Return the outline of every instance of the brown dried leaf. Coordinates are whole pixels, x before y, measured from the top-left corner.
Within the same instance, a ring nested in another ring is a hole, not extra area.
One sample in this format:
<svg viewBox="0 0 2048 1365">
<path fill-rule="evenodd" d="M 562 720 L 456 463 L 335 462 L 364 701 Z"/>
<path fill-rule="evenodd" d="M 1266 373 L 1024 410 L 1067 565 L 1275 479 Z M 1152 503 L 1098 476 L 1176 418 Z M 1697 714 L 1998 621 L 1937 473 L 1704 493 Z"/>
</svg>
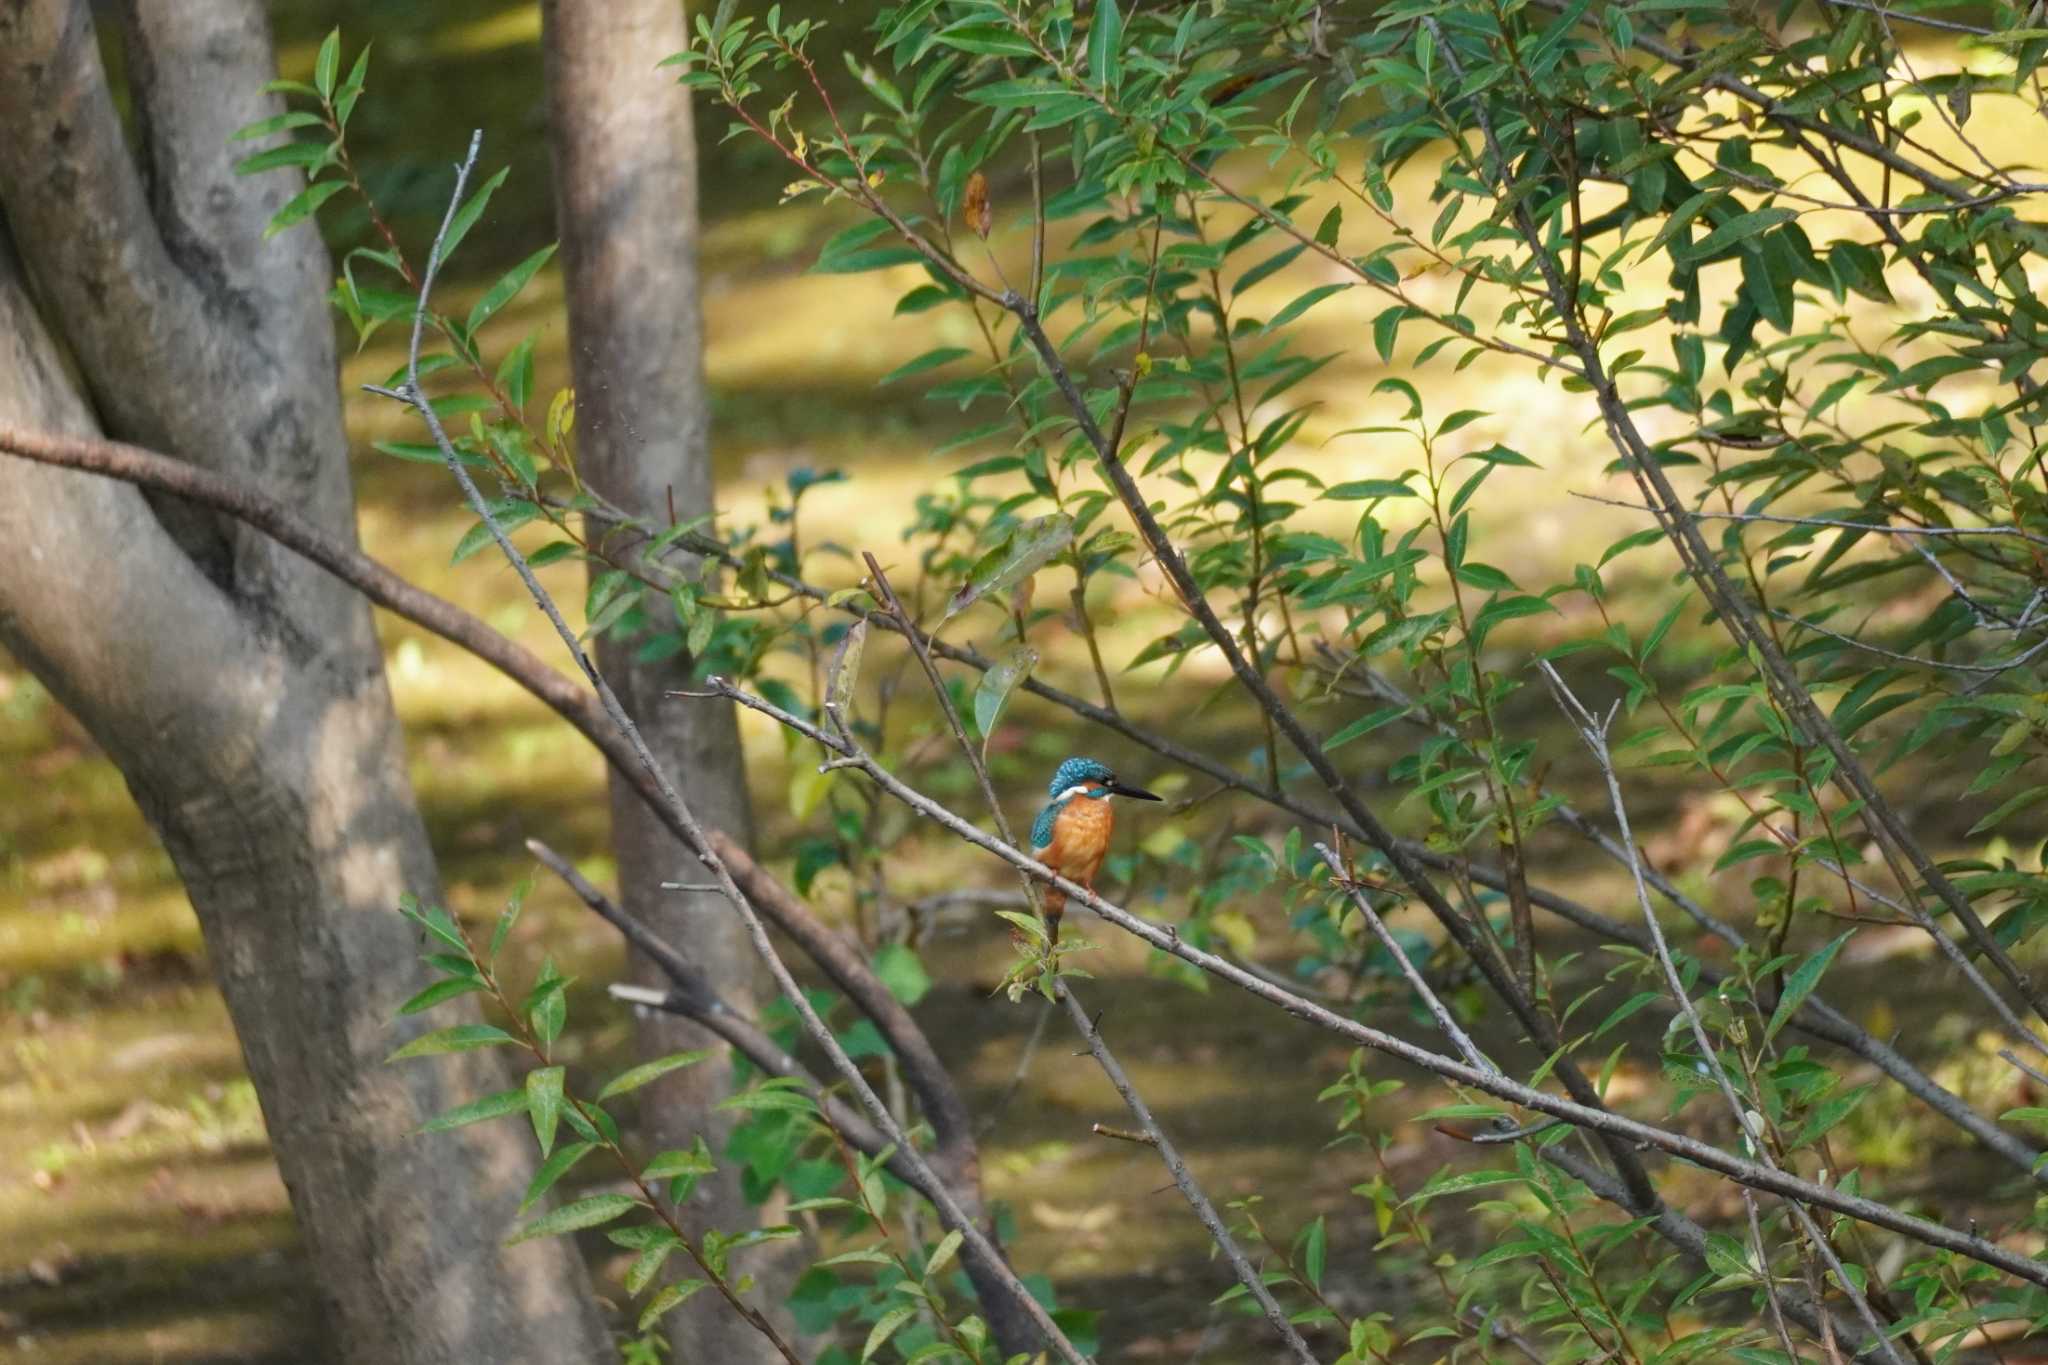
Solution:
<svg viewBox="0 0 2048 1365">
<path fill-rule="evenodd" d="M 985 241 L 988 237 L 992 228 L 993 218 L 988 182 L 984 174 L 977 170 L 970 175 L 964 188 L 962 203 L 962 215 L 966 225 Z"/>
</svg>

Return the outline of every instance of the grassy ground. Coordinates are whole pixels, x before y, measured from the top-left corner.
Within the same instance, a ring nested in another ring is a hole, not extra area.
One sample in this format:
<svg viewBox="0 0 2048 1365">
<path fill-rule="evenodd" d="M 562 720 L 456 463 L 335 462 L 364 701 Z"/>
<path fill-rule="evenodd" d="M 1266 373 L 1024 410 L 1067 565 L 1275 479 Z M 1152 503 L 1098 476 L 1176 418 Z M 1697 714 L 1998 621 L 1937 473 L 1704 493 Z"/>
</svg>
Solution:
<svg viewBox="0 0 2048 1365">
<path fill-rule="evenodd" d="M 32 678 L 0 659 L 0 1359 L 72 1362 L 298 1361 L 317 1349 L 288 1208 L 188 904 L 112 766 Z M 1207 1302 L 1229 1283 L 1148 1152 L 1088 1137 L 1088 1124 L 1122 1117 L 1113 1093 L 1055 1027 L 1020 1074 L 1035 1009 L 989 998 L 1007 955 L 1002 934 L 981 921 L 941 939 L 930 954 L 937 985 L 919 1011 L 982 1112 L 1001 1111 L 985 1147 L 989 1192 L 1016 1209 L 1021 1263 L 1055 1277 L 1066 1301 L 1110 1309 L 1105 1338 L 1115 1359 L 1266 1359 L 1259 1331 Z M 898 280 L 801 276 L 799 268 L 829 222 L 810 209 L 768 210 L 773 172 L 741 151 L 710 163 L 705 271 L 722 513 L 733 524 L 760 518 L 763 488 L 799 465 L 846 468 L 853 481 L 815 492 L 805 510 L 819 525 L 888 527 L 947 468 L 924 452 L 943 439 L 945 414 L 874 390 L 873 379 L 923 349 L 952 341 L 948 319 L 886 320 Z M 1346 1051 L 1274 1014 L 1157 979 L 1129 943 L 1105 942 L 1092 967 L 1109 1037 L 1219 1200 L 1263 1192 L 1262 1216 L 1285 1236 L 1320 1210 L 1333 1213 L 1331 1280 L 1347 1311 L 1422 1290 L 1420 1267 L 1373 1251 L 1369 1217 L 1347 1189 L 1364 1176 L 1352 1160 L 1310 1160 L 1332 1133 L 1313 1096 L 1343 1065 Z M 454 909 L 487 914 L 530 869 L 520 841 L 538 831 L 604 874 L 602 772 L 587 747 L 507 683 L 400 622 L 380 623 L 419 792 Z M 526 8 L 467 3 L 423 21 L 407 6 L 378 4 L 349 21 L 378 36 L 381 82 L 364 108 L 364 164 L 379 166 L 378 193 L 416 230 L 442 192 L 429 173 L 458 142 L 436 83 L 488 92 L 474 118 L 516 166 L 472 269 L 520 257 L 546 234 L 545 158 L 536 156 L 534 25 Z M 1434 412 L 1479 405 L 1500 414 L 1463 432 L 1475 446 L 1507 439 L 1543 465 L 1494 516 L 1488 562 L 1546 583 L 1637 524 L 1632 514 L 1564 496 L 1609 489 L 1581 401 L 1491 359 L 1427 385 Z M 451 571 L 447 552 L 468 524 L 438 473 L 368 453 L 369 441 L 399 431 L 389 408 L 353 403 L 364 543 L 380 559 L 556 658 L 556 647 L 509 573 L 480 559 Z M 1951 996 L 1899 985 L 1931 978 L 1916 944 L 1864 938 L 1873 947 L 1842 970 L 1838 995 L 1993 1107 L 2005 1079 Z M 1119 681 L 1126 709 L 1218 753 L 1250 743 L 1243 713 L 1225 705 L 1185 718 L 1221 675 L 1198 660 L 1162 688 L 1150 672 Z M 534 961 L 545 949 L 591 984 L 613 977 L 621 955 L 609 934 L 549 886 L 540 889 L 516 947 Z M 1027 699 L 1014 707 L 1003 771 L 1013 819 L 1025 818 L 1045 755 L 1094 744 L 1071 718 Z M 1360 348 L 1315 381 L 1322 407 L 1309 439 L 1391 414 L 1362 396 L 1385 369 Z M 567 375 L 558 280 L 549 273 L 496 326 L 500 344 L 538 328 L 544 393 Z M 745 736 L 770 856 L 789 844 L 782 741 L 750 717 Z M 1108 656 L 1130 659 L 1165 618 L 1143 583 L 1101 590 Z M 1888 1110 L 1854 1130 L 1856 1160 L 1902 1169 L 1925 1150 L 1926 1130 Z M 1544 877 L 1625 914 L 1622 882 L 1567 845 L 1543 845 Z M 575 999 L 586 1063 L 621 1056 L 626 1028 L 592 985 Z M 937 841 L 915 845 L 929 887 L 1000 881 L 995 869 Z M 1331 480 L 1390 474 L 1408 455 L 1352 441 L 1317 454 Z M 1412 1187 L 1457 1145 L 1418 1127 L 1389 1153 L 1396 1178 Z M 1319 310 L 1312 344 L 1354 348 L 1370 307 L 1347 296 Z M 1958 1160 L 1937 1195 L 1996 1203 L 2012 1192 L 2000 1176 Z M 325 21 L 307 5 L 286 14 L 287 66 L 305 65 Z M 1047 651 L 1050 679 L 1091 693 L 1084 656 L 1066 639 Z M 349 362 L 344 382 L 384 377 L 396 354 L 383 345 Z M 1637 822 L 1655 829 L 1680 813 L 1646 796 Z M 1623 1072 L 1617 1094 L 1640 1098 L 1656 1078 Z M 1262 810 L 1232 813 L 1247 831 L 1278 829 Z M 417 126 L 452 130 L 432 146 L 404 137 Z M 581 570 L 563 568 L 551 580 L 574 599 Z M 1362 774 L 1387 754 L 1347 750 Z M 1943 792 L 1930 786 L 1920 804 L 1939 816 Z M 889 560 L 893 535 L 864 545 Z"/>
</svg>

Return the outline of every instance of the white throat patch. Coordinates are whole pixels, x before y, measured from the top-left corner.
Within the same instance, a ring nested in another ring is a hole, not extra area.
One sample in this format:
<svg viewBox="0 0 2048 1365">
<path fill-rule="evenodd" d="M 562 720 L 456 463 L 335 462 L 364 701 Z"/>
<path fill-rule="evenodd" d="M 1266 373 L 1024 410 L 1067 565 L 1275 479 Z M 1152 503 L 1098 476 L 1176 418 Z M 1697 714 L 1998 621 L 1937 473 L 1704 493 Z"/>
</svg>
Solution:
<svg viewBox="0 0 2048 1365">
<path fill-rule="evenodd" d="M 1075 797 L 1089 795 L 1093 783 L 1086 782 L 1069 787 L 1054 798 L 1056 802 L 1065 802 Z M 1104 797 L 1109 794 L 1105 790 Z"/>
</svg>

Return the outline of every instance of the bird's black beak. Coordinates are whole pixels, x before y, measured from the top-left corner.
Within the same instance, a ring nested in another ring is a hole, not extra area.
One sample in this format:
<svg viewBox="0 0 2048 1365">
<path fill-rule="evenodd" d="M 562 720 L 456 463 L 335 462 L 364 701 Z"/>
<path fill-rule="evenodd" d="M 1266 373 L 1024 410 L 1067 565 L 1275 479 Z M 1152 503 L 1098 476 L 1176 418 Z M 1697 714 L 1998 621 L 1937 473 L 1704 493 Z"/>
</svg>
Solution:
<svg viewBox="0 0 2048 1365">
<path fill-rule="evenodd" d="M 1112 795 L 1148 801 L 1159 802 L 1164 799 L 1151 792 L 1112 779 L 1106 784 Z"/>
</svg>

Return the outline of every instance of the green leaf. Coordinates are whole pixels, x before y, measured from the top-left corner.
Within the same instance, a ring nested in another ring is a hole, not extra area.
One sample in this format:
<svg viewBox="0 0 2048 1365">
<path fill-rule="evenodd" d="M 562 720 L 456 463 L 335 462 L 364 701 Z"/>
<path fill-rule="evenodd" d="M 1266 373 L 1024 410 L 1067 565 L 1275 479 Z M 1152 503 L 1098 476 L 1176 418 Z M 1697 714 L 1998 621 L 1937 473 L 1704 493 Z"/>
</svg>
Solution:
<svg viewBox="0 0 2048 1365">
<path fill-rule="evenodd" d="M 860 1360 L 865 1363 L 876 1354 L 892 1335 L 914 1316 L 917 1310 L 914 1305 L 904 1305 L 892 1309 L 882 1315 L 871 1330 L 862 1349 Z"/>
<path fill-rule="evenodd" d="M 1120 54 L 1123 26 L 1121 15 L 1114 0 L 1097 0 L 1088 37 L 1088 61 L 1091 80 L 1098 86 L 1108 89 L 1116 88 L 1120 78 Z"/>
<path fill-rule="evenodd" d="M 1019 57 L 1035 57 L 1037 53 L 1028 40 L 1004 25 L 968 22 L 952 25 L 933 36 L 934 41 L 974 54 Z"/>
<path fill-rule="evenodd" d="M 679 1243 L 672 1240 L 652 1246 L 641 1252 L 623 1277 L 623 1284 L 628 1293 L 637 1295 L 643 1291 L 659 1272 L 669 1257 L 677 1248 Z"/>
<path fill-rule="evenodd" d="M 1397 304 L 1382 311 L 1376 316 L 1372 325 L 1372 333 L 1376 350 L 1383 363 L 1391 363 L 1399 327 L 1412 314 L 1409 305 Z"/>
<path fill-rule="evenodd" d="M 1796 217 L 1795 210 L 1782 207 L 1769 207 L 1742 214 L 1724 223 L 1680 254 L 1685 260 L 1699 260 L 1715 255 L 1731 246 L 1747 242 L 1757 235 Z"/>
<path fill-rule="evenodd" d="M 290 200 L 274 214 L 264 228 L 263 235 L 266 240 L 312 216 L 322 204 L 346 187 L 346 182 L 338 180 L 329 180 L 311 184 Z"/>
<path fill-rule="evenodd" d="M 1327 1236 L 1325 1218 L 1320 1215 L 1308 1227 L 1303 1236 L 1303 1261 L 1305 1274 L 1311 1286 L 1320 1291 L 1325 1267 Z"/>
<path fill-rule="evenodd" d="M 314 86 L 324 100 L 332 97 L 338 73 L 340 32 L 338 27 L 328 33 L 318 49 L 314 74 Z"/>
<path fill-rule="evenodd" d="M 971 354 L 965 347 L 940 347 L 926 351 L 910 361 L 894 369 L 877 381 L 877 387 L 886 386 L 897 381 L 934 369 Z"/>
<path fill-rule="evenodd" d="M 398 1013 L 403 1016 L 418 1013 L 451 999 L 483 990 L 482 982 L 471 978 L 452 977 L 436 982 L 416 994 L 399 1007 Z"/>
<path fill-rule="evenodd" d="M 683 1149 L 671 1149 L 660 1153 L 650 1160 L 642 1173 L 642 1178 L 651 1181 L 689 1175 L 701 1176 L 716 1173 L 716 1164 L 706 1151 Z"/>
<path fill-rule="evenodd" d="M 649 1303 L 638 1320 L 638 1331 L 646 1333 L 663 1315 L 684 1303 L 697 1292 L 706 1287 L 707 1282 L 701 1279 L 692 1278 L 676 1282 L 662 1289 Z"/>
<path fill-rule="evenodd" d="M 291 111 L 249 123 L 230 135 L 229 142 L 235 142 L 259 139 L 280 132 L 304 127 L 323 126 L 323 121 L 320 116 L 304 111 Z"/>
<path fill-rule="evenodd" d="M 1780 1030 L 1797 1012 L 1806 999 L 1815 990 L 1824 974 L 1845 942 L 1855 931 L 1845 931 L 1809 957 L 1787 979 L 1784 991 L 1767 1025 L 1764 1042 L 1768 1044 Z"/>
<path fill-rule="evenodd" d="M 871 219 L 837 233 L 825 243 L 811 269 L 814 274 L 857 273 L 908 260 L 918 259 L 914 251 L 902 247 L 872 245 L 894 232 L 893 226 L 883 219 Z"/>
<path fill-rule="evenodd" d="M 481 216 L 495 191 L 505 182 L 510 168 L 501 169 L 485 181 L 460 208 L 450 223 L 448 231 L 441 243 L 441 259 L 445 261 L 452 256 L 469 231 Z"/>
<path fill-rule="evenodd" d="M 491 505 L 490 509 L 499 529 L 507 534 L 535 520 L 540 514 L 538 506 L 523 498 L 502 499 Z M 488 522 L 478 521 L 459 541 L 451 556 L 450 565 L 458 564 L 494 543 L 496 539 Z"/>
<path fill-rule="evenodd" d="M 551 258 L 558 246 L 551 243 L 532 254 L 501 276 L 474 305 L 467 321 L 466 332 L 472 339 L 480 326 L 510 302 Z"/>
<path fill-rule="evenodd" d="M 1975 823 L 1967 832 L 1967 836 L 1973 836 L 1996 827 L 2012 814 L 2036 803 L 2044 796 L 2048 796 L 2048 785 L 2040 785 L 2025 790 L 2010 798 L 1993 811 Z"/>
<path fill-rule="evenodd" d="M 520 1228 L 504 1244 L 508 1246 L 539 1238 L 553 1236 L 598 1226 L 613 1221 L 641 1205 L 638 1200 L 622 1194 L 603 1194 L 576 1201 L 543 1215 Z"/>
<path fill-rule="evenodd" d="M 552 1152 L 564 1096 L 565 1067 L 557 1065 L 538 1068 L 528 1073 L 525 1083 L 529 1114 L 543 1158 Z"/>
<path fill-rule="evenodd" d="M 469 1024 L 451 1027 L 423 1035 L 397 1049 L 386 1060 L 392 1062 L 416 1057 L 465 1051 L 494 1046 L 517 1045 L 519 1040 L 501 1028 L 483 1024 Z"/>
<path fill-rule="evenodd" d="M 1344 292 L 1352 287 L 1349 282 L 1322 285 L 1310 289 L 1294 299 L 1262 326 L 1265 333 L 1274 332 L 1297 319 L 1319 303 L 1333 295 Z"/>
<path fill-rule="evenodd" d="M 639 1088 L 670 1072 L 696 1064 L 711 1055 L 710 1049 L 696 1049 L 675 1053 L 634 1067 L 616 1077 L 601 1090 L 597 1098 L 600 1102 Z"/>
<path fill-rule="evenodd" d="M 984 757 L 995 727 L 1013 692 L 1027 680 L 1039 661 L 1038 651 L 1027 645 L 1019 644 L 1009 648 L 981 678 L 974 697 L 973 710 L 976 729 L 982 736 Z"/>
<path fill-rule="evenodd" d="M 533 389 L 535 337 L 530 334 L 512 348 L 500 363 L 495 377 L 499 387 L 504 391 L 514 410 L 523 412 Z"/>
<path fill-rule="evenodd" d="M 255 174 L 270 170 L 289 167 L 315 168 L 324 164 L 331 153 L 331 144 L 325 142 L 293 141 L 253 155 L 235 164 L 234 172 L 239 175 Z"/>
<path fill-rule="evenodd" d="M 527 1098 L 524 1088 L 498 1092 L 441 1114 L 423 1124 L 416 1132 L 423 1134 L 447 1131 L 458 1127 L 524 1112 L 527 1105 Z"/>
<path fill-rule="evenodd" d="M 597 1149 L 597 1144 L 585 1141 L 564 1144 L 547 1157 L 530 1181 L 518 1210 L 519 1215 L 524 1215 L 572 1168 L 585 1156 Z"/>
<path fill-rule="evenodd" d="M 1496 599 L 1488 603 L 1474 620 L 1471 633 L 1474 645 L 1481 643 L 1495 626 L 1509 620 L 1544 613 L 1553 613 L 1557 610 L 1552 603 L 1537 597 L 1521 595 Z"/>
<path fill-rule="evenodd" d="M 931 981 L 915 949 L 900 943 L 884 944 L 875 954 L 874 965 L 876 974 L 894 996 L 906 1006 L 914 1006 L 929 992 Z"/>
<path fill-rule="evenodd" d="M 1386 479 L 1368 479 L 1337 484 L 1324 490 L 1321 496 L 1326 499 L 1339 500 L 1361 500 L 1375 498 L 1393 498 L 1416 497 L 1417 493 L 1403 481 Z"/>
<path fill-rule="evenodd" d="M 1001 547 L 984 556 L 970 573 L 970 581 L 950 597 L 940 625 L 984 596 L 1004 592 L 1022 582 L 1071 545 L 1074 537 L 1074 519 L 1064 514 L 1052 514 L 1021 523 Z"/>
<path fill-rule="evenodd" d="M 809 1096 L 786 1089 L 759 1088 L 735 1094 L 719 1102 L 716 1108 L 721 1109 L 798 1112 L 815 1112 L 816 1104 Z"/>
<path fill-rule="evenodd" d="M 1475 562 L 1460 564 L 1456 571 L 1456 576 L 1461 583 L 1489 592 L 1515 590 L 1517 585 L 1506 573 L 1494 567 Z"/>
<path fill-rule="evenodd" d="M 923 1278 L 928 1284 L 942 1273 L 958 1251 L 963 1241 L 963 1234 L 957 1229 L 951 1230 L 930 1255 L 923 1273 Z"/>
</svg>

